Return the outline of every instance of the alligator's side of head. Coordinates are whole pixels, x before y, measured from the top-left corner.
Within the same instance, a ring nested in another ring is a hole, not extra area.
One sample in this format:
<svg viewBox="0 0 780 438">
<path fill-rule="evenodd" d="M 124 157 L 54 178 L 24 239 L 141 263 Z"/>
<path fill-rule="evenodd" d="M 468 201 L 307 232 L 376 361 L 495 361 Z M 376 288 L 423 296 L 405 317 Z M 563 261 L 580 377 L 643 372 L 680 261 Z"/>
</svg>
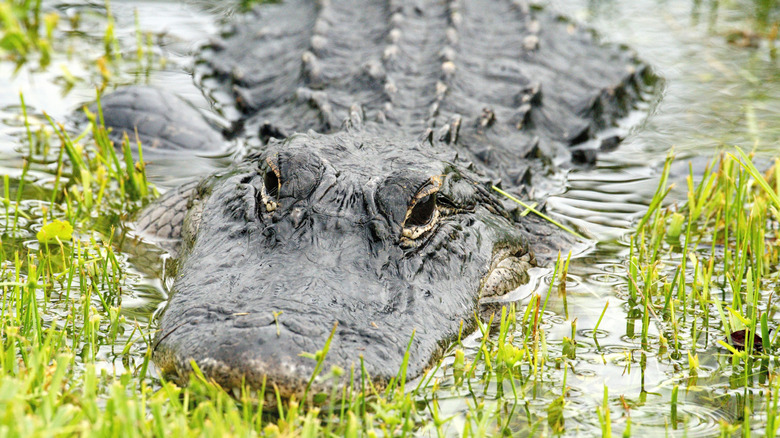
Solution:
<svg viewBox="0 0 780 438">
<path fill-rule="evenodd" d="M 474 174 L 444 159 L 426 142 L 396 139 L 373 132 L 370 126 L 329 135 L 297 134 L 249 159 L 233 173 L 210 181 L 210 193 L 194 214 L 199 217 L 186 221 L 184 259 L 174 286 L 174 294 L 161 320 L 155 359 L 165 373 L 184 380 L 189 372 L 191 360 L 224 387 L 237 387 L 242 381 L 259 388 L 265 375 L 286 396 L 302 394 L 316 362 L 299 354 L 321 350 L 338 322 L 325 364 L 359 368 L 362 356 L 370 378 L 384 383 L 399 371 L 410 337 L 408 377 L 419 376 L 438 356 L 445 345 L 473 322 L 479 297 L 511 291 L 527 278 L 526 271 L 534 262 L 524 236 L 494 196 Z"/>
</svg>

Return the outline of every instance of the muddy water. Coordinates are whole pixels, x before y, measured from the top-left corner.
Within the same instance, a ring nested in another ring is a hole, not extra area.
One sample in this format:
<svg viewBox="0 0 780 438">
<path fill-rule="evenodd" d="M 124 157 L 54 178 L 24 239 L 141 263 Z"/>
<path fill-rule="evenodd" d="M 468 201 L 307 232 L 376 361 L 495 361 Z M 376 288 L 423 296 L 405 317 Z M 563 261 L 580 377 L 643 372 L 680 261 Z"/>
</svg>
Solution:
<svg viewBox="0 0 780 438">
<path fill-rule="evenodd" d="M 729 144 L 776 155 L 780 137 L 780 69 L 763 41 L 757 49 L 728 45 L 725 34 L 734 29 L 751 29 L 750 3 L 727 6 L 704 0 L 689 1 L 639 0 L 625 1 L 550 0 L 547 6 L 596 29 L 605 42 L 630 46 L 665 79 L 657 95 L 624 122 L 630 133 L 617 151 L 602 155 L 594 168 L 571 170 L 567 194 L 549 200 L 548 207 L 557 218 L 568 221 L 592 238 L 592 245 L 580 249 L 570 268 L 566 302 L 556 295 L 551 297 L 543 323 L 551 350 L 560 349 L 563 337 L 570 336 L 572 321 L 576 319 L 578 350 L 567 376 L 566 433 L 587 436 L 601 431 L 595 409 L 602 404 L 603 386 L 608 386 L 616 434 L 625 424 L 624 403 L 631 408 L 632 433 L 709 436 L 718 432 L 721 420 L 735 422 L 745 401 L 731 387 L 711 338 L 701 338 L 695 347 L 702 359 L 701 377 L 708 386 L 680 394 L 676 430 L 671 424 L 669 404 L 671 387 L 682 380 L 688 357 L 675 358 L 642 351 L 638 336 L 641 323 L 626 300 L 627 235 L 653 195 L 662 161 L 672 147 L 682 160 L 672 175 L 681 180 L 687 173 L 687 159 L 692 159 L 694 172 L 703 168 L 707 159 Z M 13 65 L 0 61 L 0 174 L 19 177 L 26 143 L 17 93 L 23 92 L 33 120 L 41 120 L 43 111 L 63 122 L 75 108 L 94 99 L 94 86 L 102 80 L 86 66 L 99 57 L 105 21 L 101 7 L 70 2 L 47 4 L 67 18 L 79 13 L 82 20 L 76 29 L 63 24 L 62 41 L 54 47 L 60 51 L 46 71 L 27 65 L 15 72 Z M 136 48 L 135 10 L 142 31 L 151 33 L 156 62 L 127 62 L 111 80 L 111 87 L 135 83 L 148 83 L 172 90 L 211 114 L 215 113 L 191 80 L 192 52 L 218 28 L 217 21 L 231 12 L 229 8 L 209 8 L 197 3 L 114 1 L 111 5 L 121 52 L 131 54 Z M 550 401 L 560 394 L 565 372 L 550 367 L 539 387 L 523 395 L 518 412 L 507 423 L 512 430 L 527 430 L 534 419 L 544 418 Z M 178 161 L 156 161 L 150 169 L 152 182 L 164 189 L 224 166 L 230 159 L 204 157 L 182 167 Z M 136 271 L 136 285 L 122 303 L 127 314 L 146 320 L 164 298 L 163 284 Z M 443 417 L 454 415 L 449 431 L 460 432 L 471 398 L 447 385 L 448 373 L 442 373 L 443 386 L 437 393 Z M 52 186 L 51 160 L 32 165 L 29 177 L 32 199 Z M 550 272 L 539 269 L 533 282 L 515 295 L 521 298 L 536 292 L 546 295 Z M 591 333 L 607 301 L 611 303 L 594 342 Z M 482 388 L 486 400 L 499 404 L 495 387 Z M 66 92 L 64 70 L 81 79 Z M 475 348 L 480 339 L 473 335 L 464 344 Z M 32 232 L 17 241 L 33 239 Z M 32 231 L 36 224 L 24 224 Z"/>
</svg>

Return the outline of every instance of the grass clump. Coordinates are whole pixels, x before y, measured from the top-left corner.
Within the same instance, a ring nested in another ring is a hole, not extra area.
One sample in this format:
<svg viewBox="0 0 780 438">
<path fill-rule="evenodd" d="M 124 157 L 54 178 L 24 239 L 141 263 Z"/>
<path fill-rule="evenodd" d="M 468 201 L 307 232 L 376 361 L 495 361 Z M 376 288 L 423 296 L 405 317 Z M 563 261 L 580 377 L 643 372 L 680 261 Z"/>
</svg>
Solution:
<svg viewBox="0 0 780 438">
<path fill-rule="evenodd" d="M 7 0 L 0 2 L 0 20 L 3 30 L 0 36 L 0 55 L 14 62 L 19 66 L 28 61 L 32 54 L 39 54 L 39 63 L 42 68 L 47 67 L 51 61 L 52 52 L 53 32 L 59 21 L 59 15 L 53 11 L 42 15 L 41 8 L 41 0 Z"/>
<path fill-rule="evenodd" d="M 46 145 L 46 151 L 57 149 L 55 179 L 42 199 L 21 199 L 24 185 L 38 183 L 26 180 L 30 163 L 47 162 L 47 153 L 40 157 L 32 147 L 25 157 L 25 168 L 17 181 L 5 177 L 3 185 L 5 214 L 0 236 L 0 374 L 0 403 L 4 412 L 3 429 L 13 436 L 78 434 L 106 431 L 103 427 L 85 430 L 85 420 L 98 425 L 102 420 L 112 428 L 122 427 L 110 408 L 120 404 L 125 418 L 147 415 L 138 401 L 122 399 L 130 382 L 127 378 L 105 385 L 110 372 L 104 368 L 99 371 L 95 365 L 110 357 L 118 361 L 113 370 L 132 369 L 143 377 L 148 369 L 148 355 L 143 354 L 149 334 L 120 314 L 123 291 L 127 284 L 123 257 L 115 252 L 112 245 L 112 230 L 95 231 L 101 220 L 116 218 L 147 201 L 154 190 L 147 185 L 143 165 L 122 166 L 99 123 L 90 124 L 94 142 L 86 143 L 84 134 L 75 140 L 58 124 L 49 119 L 49 125 L 36 126 L 40 130 L 53 130 L 61 146 Z M 22 98 L 22 107 L 30 145 L 33 130 Z M 114 394 L 117 400 L 104 406 L 98 394 Z M 134 364 L 130 353 L 145 359 L 142 364 Z M 141 390 L 141 404 L 148 394 Z M 127 141 L 123 150 L 130 153 Z M 39 138 L 55 138 L 45 134 Z"/>
<path fill-rule="evenodd" d="M 739 423 L 730 425 L 740 427 L 744 436 L 750 435 L 751 419 L 767 414 L 766 433 L 773 436 L 778 412 L 770 394 L 777 389 L 776 369 L 770 359 L 775 357 L 778 346 L 777 331 L 773 316 L 777 310 L 775 297 L 778 283 L 778 223 L 780 207 L 778 179 L 780 160 L 776 160 L 766 173 L 759 172 L 748 155 L 737 148 L 735 154 L 722 154 L 708 166 L 703 175 L 696 176 L 691 169 L 685 182 L 688 188 L 687 203 L 663 207 L 663 200 L 670 191 L 667 186 L 671 157 L 667 160 L 656 195 L 631 241 L 628 305 L 639 310 L 642 322 L 641 344 L 643 349 L 668 358 L 687 370 L 688 377 L 681 380 L 688 391 L 716 391 L 725 383 L 718 379 L 727 376 L 730 389 L 743 388 L 745 395 L 736 397 Z M 718 360 L 717 372 L 706 371 L 701 365 L 701 354 Z M 651 342 L 648 332 L 652 325 L 658 328 L 660 343 Z M 747 395 L 762 386 L 767 392 L 767 397 Z M 675 410 L 678 392 L 676 385 L 672 393 Z M 699 381 L 703 372 L 709 373 L 708 380 Z M 768 168 L 771 161 L 763 160 L 763 165 Z M 725 401 L 736 396 L 721 396 Z M 673 413 L 676 427 L 677 411 Z"/>
<path fill-rule="evenodd" d="M 679 332 L 683 324 L 700 324 L 691 326 L 694 341 L 698 340 L 697 330 L 708 328 L 713 324 L 721 324 L 726 335 L 743 328 L 755 330 L 762 314 L 771 311 L 771 292 L 767 287 L 776 275 L 777 249 L 773 246 L 778 209 L 774 206 L 777 188 L 769 185 L 743 152 L 741 158 L 726 154 L 708 167 L 697 185 L 692 171 L 687 178 L 688 200 L 683 206 L 662 208 L 661 204 L 669 189 L 659 190 L 639 226 L 633 241 L 630 271 L 630 301 L 642 300 L 648 314 L 668 327 L 674 350 L 680 349 Z M 659 188 L 665 185 L 670 163 L 668 159 Z M 679 256 L 673 266 L 665 257 Z M 674 266 L 672 279 L 664 275 L 669 271 Z M 713 320 L 712 315 L 720 315 L 719 320 Z M 714 272 L 717 265 L 720 272 Z"/>
<path fill-rule="evenodd" d="M 152 70 L 164 68 L 167 62 L 153 46 L 154 35 L 141 29 L 136 10 L 134 47 L 128 46 L 117 38 L 117 25 L 111 11 L 110 0 L 104 2 L 102 15 L 85 20 L 83 15 L 94 15 L 94 5 L 68 5 L 69 14 L 65 15 L 59 10 L 43 6 L 41 0 L 0 0 L 0 60 L 15 63 L 15 74 L 24 69 L 33 72 L 47 71 L 53 65 L 57 65 L 60 72 L 52 79 L 62 86 L 63 94 L 67 94 L 77 83 L 100 84 L 101 90 L 118 83 L 136 83 L 147 81 Z M 74 58 L 83 58 L 81 64 L 74 67 L 82 72 L 75 75 L 70 69 Z M 101 23 L 97 28 L 90 24 L 95 20 Z M 102 51 L 95 51 L 95 47 L 101 47 Z M 91 21 L 87 26 L 83 21 Z"/>
</svg>

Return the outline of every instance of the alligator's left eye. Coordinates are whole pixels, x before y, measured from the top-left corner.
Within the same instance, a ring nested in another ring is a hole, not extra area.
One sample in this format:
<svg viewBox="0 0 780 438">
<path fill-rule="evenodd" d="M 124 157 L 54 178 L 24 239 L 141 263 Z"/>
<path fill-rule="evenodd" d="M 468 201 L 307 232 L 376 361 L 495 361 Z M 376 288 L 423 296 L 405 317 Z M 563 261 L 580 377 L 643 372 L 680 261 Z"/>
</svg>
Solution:
<svg viewBox="0 0 780 438">
<path fill-rule="evenodd" d="M 410 239 L 415 239 L 422 235 L 433 228 L 438 220 L 439 216 L 439 212 L 437 206 L 437 194 L 435 191 L 419 197 L 413 201 L 413 203 L 407 213 L 403 227 L 403 236 Z"/>
<path fill-rule="evenodd" d="M 263 183 L 260 189 L 261 199 L 265 207 L 267 212 L 274 212 L 278 206 L 278 198 L 279 190 L 281 185 L 279 171 L 275 163 L 269 158 L 267 162 L 270 168 L 263 176 Z"/>
</svg>

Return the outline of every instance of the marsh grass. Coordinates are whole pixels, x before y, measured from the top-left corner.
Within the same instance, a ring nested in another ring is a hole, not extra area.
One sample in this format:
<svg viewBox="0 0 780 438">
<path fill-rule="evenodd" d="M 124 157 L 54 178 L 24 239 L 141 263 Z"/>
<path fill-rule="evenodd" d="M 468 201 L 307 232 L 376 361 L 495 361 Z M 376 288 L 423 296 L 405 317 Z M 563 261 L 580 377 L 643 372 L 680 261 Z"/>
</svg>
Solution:
<svg viewBox="0 0 780 438">
<path fill-rule="evenodd" d="M 153 34 L 142 30 L 136 11 L 134 47 L 128 46 L 117 38 L 117 25 L 112 13 L 110 0 L 104 0 L 102 16 L 97 19 L 103 23 L 102 32 L 97 32 L 93 29 L 82 29 L 82 12 L 91 13 L 91 9 L 77 4 L 70 5 L 71 13 L 65 18 L 56 8 L 42 6 L 42 0 L 1 0 L 0 5 L 0 60 L 9 61 L 15 64 L 17 72 L 23 68 L 33 72 L 47 71 L 55 64 L 60 71 L 54 80 L 62 85 L 63 94 L 67 94 L 78 82 L 98 83 L 101 90 L 120 83 L 135 83 L 148 81 L 151 71 L 163 68 L 168 61 L 154 48 Z M 68 61 L 74 55 L 86 58 L 80 67 L 85 67 L 87 78 L 74 75 L 68 68 Z M 101 47 L 103 51 L 94 51 L 92 47 Z M 130 75 L 127 75 L 130 65 L 134 66 Z M 86 42 L 89 49 L 83 47 Z"/>
<path fill-rule="evenodd" d="M 492 189 L 503 196 L 516 203 L 526 210 L 520 214 L 523 216 L 530 212 L 535 214 L 554 225 L 571 234 L 576 237 L 583 239 L 587 239 L 584 236 L 567 226 L 559 222 L 535 208 L 534 206 L 524 202 L 494 185 Z"/>
<path fill-rule="evenodd" d="M 686 204 L 663 207 L 663 200 L 670 189 L 666 187 L 671 157 L 667 160 L 656 195 L 632 239 L 629 272 L 630 291 L 629 304 L 642 308 L 642 346 L 651 351 L 645 326 L 657 324 L 661 347 L 668 344 L 670 357 L 677 358 L 688 355 L 686 389 L 696 388 L 699 369 L 699 352 L 714 354 L 727 360 L 722 372 L 731 376 L 730 387 L 744 389 L 738 404 L 745 410 L 739 414 L 742 436 L 751 435 L 751 420 L 766 408 L 765 433 L 774 437 L 776 430 L 777 404 L 772 398 L 753 395 L 757 388 L 769 395 L 777 391 L 776 370 L 772 365 L 778 346 L 777 331 L 773 316 L 776 312 L 775 295 L 778 279 L 778 225 L 780 202 L 778 195 L 778 159 L 765 174 L 760 172 L 747 154 L 737 147 L 735 154 L 722 154 L 697 178 L 691 170 L 686 180 L 688 195 Z M 673 420 L 677 418 L 676 410 L 677 385 L 672 393 Z"/>
<path fill-rule="evenodd" d="M 38 59 L 40 66 L 45 68 L 51 62 L 53 34 L 59 20 L 59 14 L 52 12 L 42 15 L 41 8 L 41 0 L 14 0 L 0 2 L 0 21 L 4 30 L 0 36 L 0 53 L 3 53 L 19 66 L 28 61 L 32 55 L 39 54 Z"/>
<path fill-rule="evenodd" d="M 728 22 L 735 27 L 725 30 L 724 34 L 727 42 L 742 47 L 759 47 L 759 40 L 766 40 L 771 58 L 776 58 L 776 43 L 780 21 L 780 4 L 775 0 L 740 0 L 724 2 L 717 0 L 692 0 L 692 17 L 695 23 L 699 18 L 699 14 L 707 16 L 711 28 L 715 28 L 715 24 L 719 18 Z"/>
<path fill-rule="evenodd" d="M 688 201 L 684 206 L 661 208 L 661 202 L 670 189 L 661 190 L 666 182 L 670 161 L 666 165 L 657 194 L 639 225 L 633 241 L 630 274 L 630 300 L 642 300 L 645 311 L 645 323 L 652 317 L 666 328 L 673 342 L 672 347 L 678 350 L 680 326 L 690 324 L 695 342 L 697 328 L 706 328 L 719 323 L 727 334 L 746 328 L 755 335 L 760 316 L 771 310 L 770 295 L 761 287 L 773 277 L 777 260 L 777 249 L 767 243 L 773 241 L 777 207 L 770 206 L 778 196 L 743 153 L 739 160 L 731 155 L 724 155 L 706 171 L 697 186 L 692 173 L 687 177 Z M 679 253 L 678 264 L 671 266 L 665 256 Z M 712 321 L 713 314 L 720 315 L 720 320 Z M 720 275 L 714 272 L 716 265 L 722 270 Z"/>
</svg>

